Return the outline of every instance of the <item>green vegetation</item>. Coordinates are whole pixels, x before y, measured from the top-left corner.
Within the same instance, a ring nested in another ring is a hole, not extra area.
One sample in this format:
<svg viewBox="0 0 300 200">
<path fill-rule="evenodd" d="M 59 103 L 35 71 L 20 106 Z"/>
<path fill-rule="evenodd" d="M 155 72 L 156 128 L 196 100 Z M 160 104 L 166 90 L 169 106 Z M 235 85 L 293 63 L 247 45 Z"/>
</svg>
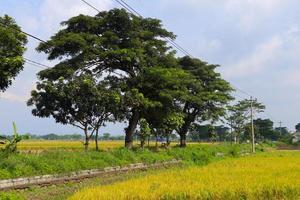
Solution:
<svg viewBox="0 0 300 200">
<path fill-rule="evenodd" d="M 64 173 L 68 173 L 80 170 L 102 168 L 110 166 L 123 166 L 128 164 L 140 162 L 149 163 L 161 162 L 173 159 L 179 159 L 184 161 L 184 163 L 201 165 L 206 164 L 216 159 L 220 159 L 224 156 L 237 156 L 241 152 L 249 150 L 247 145 L 195 145 L 197 144 L 189 146 L 185 149 L 175 147 L 168 149 L 161 149 L 158 151 L 154 151 L 147 149 L 142 150 L 138 149 L 132 151 L 124 148 L 98 152 L 90 151 L 85 152 L 83 151 L 76 152 L 62 151 L 49 151 L 43 152 L 37 155 L 31 154 L 13 154 L 6 158 L 0 159 L 0 179 L 4 179 L 20 177 L 25 177 L 37 175 L 51 174 Z"/>
<path fill-rule="evenodd" d="M 7 139 L 7 143 L 6 141 L 5 145 L 3 149 L 0 149 L 0 157 L 3 158 L 10 156 L 10 154 L 18 153 L 17 152 L 17 144 L 21 141 L 21 137 L 17 132 L 17 128 L 15 122 L 13 124 L 13 128 L 14 132 L 13 133 L 13 137 L 11 139 Z"/>
<path fill-rule="evenodd" d="M 12 80 L 16 77 L 23 68 L 24 60 L 22 56 L 26 49 L 25 45 L 27 41 L 26 35 L 20 32 L 21 28 L 17 25 L 13 18 L 12 18 L 7 15 L 3 16 L 5 17 L 0 17 L 0 92 L 5 90 L 12 84 Z"/>
<path fill-rule="evenodd" d="M 17 195 L 13 193 L 0 193 L 0 199 L 3 200 L 24 200 L 24 199 L 21 195 Z"/>
</svg>

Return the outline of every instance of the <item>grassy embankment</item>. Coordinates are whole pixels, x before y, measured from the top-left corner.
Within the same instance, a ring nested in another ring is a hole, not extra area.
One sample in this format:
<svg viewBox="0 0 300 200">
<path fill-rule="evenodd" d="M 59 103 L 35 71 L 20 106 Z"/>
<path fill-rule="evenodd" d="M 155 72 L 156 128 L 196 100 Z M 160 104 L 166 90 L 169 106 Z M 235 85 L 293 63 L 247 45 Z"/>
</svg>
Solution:
<svg viewBox="0 0 300 200">
<path fill-rule="evenodd" d="M 146 149 L 129 150 L 122 148 L 117 148 L 106 151 L 102 151 L 98 152 L 94 151 L 77 151 L 75 152 L 63 150 L 45 151 L 38 154 L 15 154 L 0 159 L 0 179 L 4 179 L 33 176 L 38 175 L 68 173 L 80 170 L 91 169 L 99 169 L 110 166 L 123 166 L 128 164 L 141 162 L 148 163 L 152 163 L 165 161 L 173 159 L 178 159 L 182 160 L 186 163 L 206 164 L 215 159 L 221 159 L 217 156 L 219 152 L 227 156 L 236 156 L 240 152 L 244 150 L 249 150 L 249 145 L 238 145 L 220 144 L 218 145 L 191 145 L 184 149 L 173 147 L 166 149 L 161 149 L 157 151 Z"/>
<path fill-rule="evenodd" d="M 264 153 L 242 158 L 234 159 L 229 158 L 219 162 L 213 163 L 203 167 L 191 167 L 180 170 L 169 170 L 155 174 L 110 185 L 86 189 L 74 195 L 70 200 L 123 199 L 147 199 L 151 200 L 162 199 L 247 199 L 259 200 L 272 199 L 280 200 L 282 199 L 297 200 L 300 196 L 300 151 L 288 152 L 278 152 Z"/>
</svg>

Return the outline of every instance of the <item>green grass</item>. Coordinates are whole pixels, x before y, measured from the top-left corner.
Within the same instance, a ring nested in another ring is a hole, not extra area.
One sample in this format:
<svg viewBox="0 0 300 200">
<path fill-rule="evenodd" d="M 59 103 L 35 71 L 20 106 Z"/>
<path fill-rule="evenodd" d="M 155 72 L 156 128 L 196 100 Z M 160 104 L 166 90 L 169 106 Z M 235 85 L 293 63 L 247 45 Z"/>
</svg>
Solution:
<svg viewBox="0 0 300 200">
<path fill-rule="evenodd" d="M 218 156 L 218 153 L 224 153 L 225 156 L 237 156 L 242 151 L 246 149 L 249 150 L 249 147 L 245 145 L 239 145 L 220 144 L 216 145 L 191 145 L 184 149 L 176 147 L 173 147 L 169 149 L 161 149 L 157 151 L 145 149 L 145 150 L 138 149 L 133 151 L 122 148 L 99 152 L 93 151 L 80 151 L 72 152 L 64 150 L 46 151 L 39 154 L 15 154 L 11 155 L 7 158 L 0 158 L 0 179 L 4 179 L 24 177 L 28 177 L 37 175 L 54 174 L 63 174 L 86 169 L 99 169 L 110 166 L 122 166 L 137 162 L 152 163 L 165 161 L 173 159 L 178 159 L 182 160 L 187 164 L 191 164 L 204 165 L 214 160 L 222 159 L 222 157 Z"/>
</svg>

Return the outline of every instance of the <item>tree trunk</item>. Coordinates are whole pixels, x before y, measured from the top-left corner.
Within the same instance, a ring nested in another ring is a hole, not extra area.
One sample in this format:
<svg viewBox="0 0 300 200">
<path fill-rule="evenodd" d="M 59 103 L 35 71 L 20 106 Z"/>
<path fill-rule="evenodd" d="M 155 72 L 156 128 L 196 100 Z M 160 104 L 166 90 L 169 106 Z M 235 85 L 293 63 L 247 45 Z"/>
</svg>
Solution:
<svg viewBox="0 0 300 200">
<path fill-rule="evenodd" d="M 184 148 L 185 146 L 186 148 L 186 134 L 182 134 L 181 136 L 180 134 L 180 147 Z"/>
<path fill-rule="evenodd" d="M 84 147 L 87 152 L 89 145 L 89 139 L 90 139 L 88 135 L 87 125 L 84 130 L 85 138 L 85 140 Z"/>
<path fill-rule="evenodd" d="M 158 134 L 154 135 L 156 136 L 156 141 L 155 146 L 157 150 L 158 148 Z"/>
<path fill-rule="evenodd" d="M 99 151 L 98 138 L 99 132 L 99 128 L 96 129 L 95 141 L 96 147 L 96 151 Z"/>
<path fill-rule="evenodd" d="M 181 128 L 179 133 L 180 137 L 180 147 L 186 147 L 186 138 L 188 131 L 189 128 L 191 123 L 190 121 L 185 121 L 185 122 Z"/>
<path fill-rule="evenodd" d="M 141 141 L 141 148 L 144 149 L 145 141 L 143 138 Z"/>
<path fill-rule="evenodd" d="M 170 136 L 172 132 L 173 131 L 167 131 L 166 134 L 167 134 L 166 137 L 166 146 L 168 147 L 169 146 L 171 142 L 170 141 Z"/>
<path fill-rule="evenodd" d="M 89 144 L 90 140 L 89 142 L 90 139 L 87 134 L 85 137 L 84 147 L 84 151 L 85 149 L 87 151 L 89 148 Z"/>
<path fill-rule="evenodd" d="M 137 126 L 138 122 L 140 118 L 140 113 L 137 111 L 133 111 L 133 113 L 129 121 L 129 124 L 127 128 L 125 128 L 125 135 L 126 133 L 125 140 L 125 147 L 131 149 L 133 146 L 133 136 Z"/>
</svg>

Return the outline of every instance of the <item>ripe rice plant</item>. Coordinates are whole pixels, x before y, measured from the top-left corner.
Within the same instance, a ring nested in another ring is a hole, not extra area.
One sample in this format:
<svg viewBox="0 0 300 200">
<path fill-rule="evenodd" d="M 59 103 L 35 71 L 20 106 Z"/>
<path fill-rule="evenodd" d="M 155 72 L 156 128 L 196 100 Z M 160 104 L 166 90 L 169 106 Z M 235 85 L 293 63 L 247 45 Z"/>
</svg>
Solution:
<svg viewBox="0 0 300 200">
<path fill-rule="evenodd" d="M 271 152 L 237 159 L 231 158 L 225 160 L 210 164 L 204 167 L 192 167 L 180 170 L 176 169 L 154 175 L 150 175 L 116 184 L 86 189 L 75 194 L 70 200 L 123 199 L 139 199 L 143 200 L 170 199 L 254 199 L 259 199 L 263 200 L 268 199 L 299 199 L 300 195 L 300 152 Z"/>
</svg>

